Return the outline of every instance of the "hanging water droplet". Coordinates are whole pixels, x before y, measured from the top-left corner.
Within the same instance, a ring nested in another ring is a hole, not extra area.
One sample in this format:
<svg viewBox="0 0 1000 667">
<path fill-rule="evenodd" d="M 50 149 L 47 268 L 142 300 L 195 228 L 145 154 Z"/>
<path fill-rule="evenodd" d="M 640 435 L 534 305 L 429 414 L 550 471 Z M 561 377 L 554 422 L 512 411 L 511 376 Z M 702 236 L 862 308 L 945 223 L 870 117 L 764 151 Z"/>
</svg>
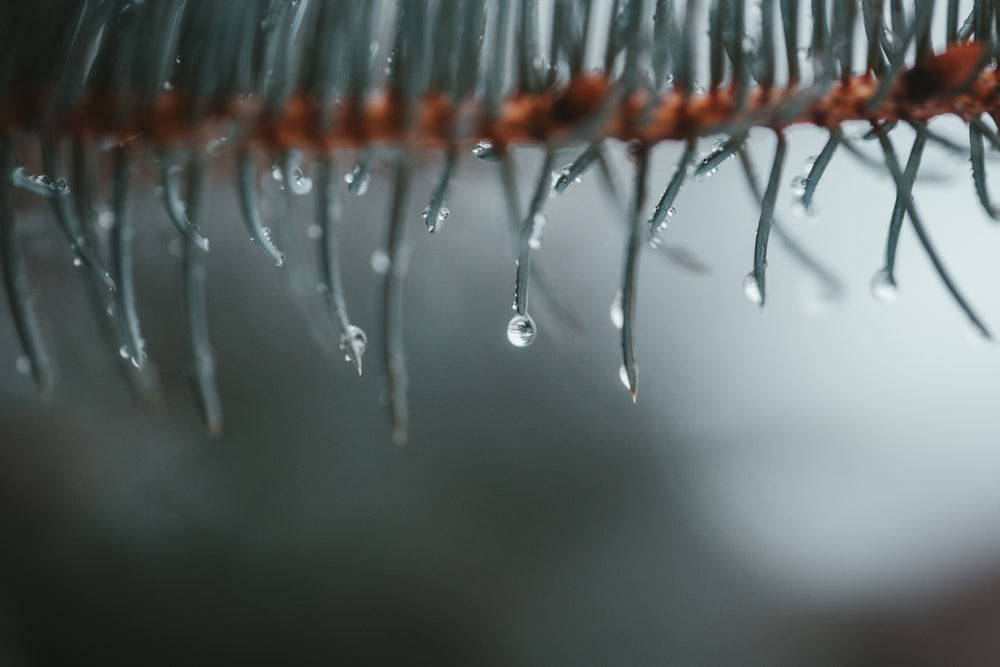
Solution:
<svg viewBox="0 0 1000 667">
<path fill-rule="evenodd" d="M 620 381 L 625 388 L 631 392 L 632 388 L 631 384 L 629 380 L 628 373 L 626 366 L 623 364 L 619 367 L 618 376 Z"/>
<path fill-rule="evenodd" d="M 121 345 L 118 351 L 119 355 L 122 359 L 128 359 L 130 356 L 126 345 Z"/>
<path fill-rule="evenodd" d="M 342 351 L 348 352 L 352 350 L 360 357 L 365 352 L 367 345 L 367 335 L 361 328 L 354 325 L 349 325 L 346 332 L 340 336 L 339 346 Z"/>
<path fill-rule="evenodd" d="M 475 145 L 472 150 L 474 156 L 485 161 L 493 162 L 499 160 L 501 156 L 497 146 L 490 140 L 482 140 Z"/>
<path fill-rule="evenodd" d="M 754 304 L 761 305 L 763 300 L 754 272 L 750 272 L 745 276 L 743 283 L 743 290 L 746 297 Z"/>
<path fill-rule="evenodd" d="M 271 175 L 274 181 L 282 185 L 282 189 L 284 186 L 284 178 L 282 170 L 280 164 L 274 163 L 271 168 Z"/>
<path fill-rule="evenodd" d="M 79 268 L 83 266 L 83 262 L 81 258 L 79 257 L 74 257 L 73 262 L 74 267 L 75 267 Z"/>
<path fill-rule="evenodd" d="M 794 196 L 800 198 L 805 195 L 809 181 L 807 176 L 803 175 L 798 175 L 791 181 L 791 191 Z"/>
<path fill-rule="evenodd" d="M 375 274 L 383 275 L 387 273 L 391 266 L 391 259 L 385 251 L 381 249 L 377 249 L 371 254 L 370 263 Z"/>
<path fill-rule="evenodd" d="M 349 173 L 343 177 L 348 186 L 349 191 L 357 196 L 362 196 L 367 192 L 370 184 L 370 173 L 360 165 L 356 165 Z"/>
<path fill-rule="evenodd" d="M 672 206 L 667 209 L 666 214 L 667 218 L 672 217 L 677 214 L 676 213 L 676 207 Z"/>
<path fill-rule="evenodd" d="M 26 355 L 21 355 L 16 358 L 15 365 L 16 371 L 22 375 L 29 375 L 32 370 L 32 364 L 30 359 Z"/>
<path fill-rule="evenodd" d="M 811 201 L 807 207 L 801 197 L 796 197 L 793 202 L 792 212 L 794 216 L 801 219 L 814 219 L 816 215 L 816 205 Z"/>
<path fill-rule="evenodd" d="M 292 184 L 292 190 L 294 194 L 301 195 L 307 194 L 311 192 L 313 183 L 311 178 L 305 176 L 301 168 L 296 168 L 293 173 Z"/>
<path fill-rule="evenodd" d="M 533 320 L 528 314 L 523 315 L 515 315 L 509 321 L 507 327 L 507 336 L 508 340 L 513 346 L 521 348 L 529 346 L 533 343 L 536 333 L 535 324 Z"/>
<path fill-rule="evenodd" d="M 307 237 L 311 240 L 317 240 L 323 237 L 323 228 L 319 225 L 313 224 L 308 226 L 307 231 Z"/>
<path fill-rule="evenodd" d="M 65 195 L 71 192 L 70 188 L 67 182 L 64 178 L 59 178 L 53 181 L 49 187 L 58 195 Z"/>
<path fill-rule="evenodd" d="M 450 217 L 450 210 L 446 206 L 442 206 L 438 214 L 438 223 L 443 222 Z"/>
<path fill-rule="evenodd" d="M 817 161 L 819 156 L 815 154 L 806 158 L 803 165 L 806 172 L 812 171 L 811 170 Z"/>
<path fill-rule="evenodd" d="M 611 322 L 616 329 L 621 330 L 624 325 L 623 298 L 623 294 L 621 290 L 619 290 L 616 295 L 611 304 L 609 313 Z"/>
<path fill-rule="evenodd" d="M 895 302 L 898 297 L 898 289 L 892 278 L 886 269 L 882 269 L 873 276 L 870 286 L 873 297 L 880 302 L 889 304 Z"/>
</svg>

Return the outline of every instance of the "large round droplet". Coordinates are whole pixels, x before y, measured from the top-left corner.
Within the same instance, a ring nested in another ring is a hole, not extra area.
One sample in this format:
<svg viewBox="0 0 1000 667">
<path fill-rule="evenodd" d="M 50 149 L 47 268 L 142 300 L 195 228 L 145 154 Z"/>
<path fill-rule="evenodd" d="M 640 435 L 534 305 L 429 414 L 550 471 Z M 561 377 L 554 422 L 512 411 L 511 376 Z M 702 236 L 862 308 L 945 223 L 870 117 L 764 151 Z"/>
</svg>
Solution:
<svg viewBox="0 0 1000 667">
<path fill-rule="evenodd" d="M 530 315 L 515 315 L 509 321 L 507 327 L 507 337 L 509 342 L 516 347 L 523 348 L 532 344 L 536 334 L 535 324 Z"/>
<path fill-rule="evenodd" d="M 898 297 L 898 289 L 887 270 L 882 269 L 873 276 L 870 286 L 871 292 L 874 298 L 879 301 L 885 303 L 892 303 L 896 301 Z"/>
</svg>

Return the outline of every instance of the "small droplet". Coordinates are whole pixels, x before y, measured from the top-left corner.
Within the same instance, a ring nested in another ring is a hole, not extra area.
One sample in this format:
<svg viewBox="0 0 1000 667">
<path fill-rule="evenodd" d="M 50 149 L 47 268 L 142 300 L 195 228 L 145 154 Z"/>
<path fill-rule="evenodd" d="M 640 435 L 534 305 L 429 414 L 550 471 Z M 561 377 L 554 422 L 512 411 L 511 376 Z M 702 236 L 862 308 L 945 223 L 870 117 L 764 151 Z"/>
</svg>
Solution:
<svg viewBox="0 0 1000 667">
<path fill-rule="evenodd" d="M 808 206 L 805 205 L 801 197 L 796 197 L 793 202 L 792 212 L 795 217 L 802 219 L 814 219 L 816 215 L 816 208 L 814 203 L 810 202 Z"/>
<path fill-rule="evenodd" d="M 49 187 L 57 194 L 63 195 L 68 194 L 71 192 L 70 188 L 67 182 L 64 178 L 59 178 L 53 181 Z"/>
<path fill-rule="evenodd" d="M 755 304 L 760 305 L 764 302 L 754 272 L 750 272 L 745 276 L 743 283 L 743 291 L 748 300 Z"/>
<path fill-rule="evenodd" d="M 370 174 L 359 165 L 357 165 L 348 173 L 343 177 L 348 186 L 349 191 L 357 196 L 362 196 L 367 192 L 370 184 Z"/>
<path fill-rule="evenodd" d="M 632 391 L 632 387 L 628 376 L 628 372 L 625 365 L 623 364 L 619 367 L 618 376 L 620 381 L 625 388 L 631 392 Z"/>
<path fill-rule="evenodd" d="M 293 172 L 292 177 L 292 183 L 291 185 L 293 194 L 301 195 L 308 194 L 312 189 L 312 179 L 305 176 L 301 168 L 296 167 Z"/>
<path fill-rule="evenodd" d="M 340 336 L 339 346 L 341 350 L 347 352 L 353 348 L 359 357 L 363 354 L 367 346 L 367 335 L 361 328 L 354 325 L 349 325 L 347 331 Z M 349 355 L 346 360 L 351 360 Z"/>
<path fill-rule="evenodd" d="M 75 267 L 79 268 L 83 266 L 83 262 L 81 258 L 79 257 L 74 257 L 73 262 L 74 267 Z"/>
<path fill-rule="evenodd" d="M 15 366 L 18 373 L 22 375 L 29 375 L 32 370 L 32 364 L 30 359 L 24 355 L 19 355 L 15 362 Z"/>
<path fill-rule="evenodd" d="M 391 259 L 385 251 L 381 249 L 377 249 L 371 254 L 370 263 L 374 272 L 380 275 L 385 275 L 389 270 L 391 266 Z"/>
<path fill-rule="evenodd" d="M 898 289 L 887 270 L 882 269 L 873 276 L 870 286 L 873 297 L 880 302 L 889 304 L 895 302 L 898 297 Z"/>
<path fill-rule="evenodd" d="M 108 230 L 112 228 L 114 221 L 114 215 L 108 208 L 102 208 L 98 210 L 97 219 L 97 224 L 101 229 Z"/>
<path fill-rule="evenodd" d="M 614 327 L 619 330 L 623 329 L 624 323 L 623 300 L 623 294 L 621 290 L 619 290 L 612 302 L 610 308 L 610 319 Z"/>
<path fill-rule="evenodd" d="M 807 176 L 803 175 L 798 175 L 791 181 L 791 191 L 794 196 L 800 198 L 805 195 L 809 181 Z"/>
<path fill-rule="evenodd" d="M 667 209 L 666 214 L 667 217 L 672 217 L 677 214 L 676 213 L 676 207 L 672 206 Z"/>
<path fill-rule="evenodd" d="M 810 156 L 804 161 L 803 165 L 806 172 L 810 172 L 813 167 L 818 159 L 819 156 L 814 154 Z"/>
<path fill-rule="evenodd" d="M 311 240 L 317 240 L 323 237 L 323 228 L 319 225 L 313 224 L 308 226 L 307 231 L 307 237 Z"/>
<path fill-rule="evenodd" d="M 271 175 L 274 181 L 280 184 L 284 187 L 284 179 L 282 170 L 280 164 L 274 163 L 271 168 Z"/>
<path fill-rule="evenodd" d="M 521 348 L 529 346 L 533 343 L 536 333 L 535 324 L 532 318 L 527 315 L 515 315 L 509 321 L 507 327 L 507 336 L 508 340 L 513 346 Z"/>
<path fill-rule="evenodd" d="M 475 145 L 472 150 L 474 156 L 485 161 L 493 162 L 499 160 L 501 156 L 500 152 L 492 141 L 488 140 L 482 140 Z"/>
<path fill-rule="evenodd" d="M 533 217 L 533 221 L 532 230 L 528 241 L 529 247 L 533 250 L 537 250 L 541 247 L 544 230 L 547 223 L 547 219 L 545 215 L 541 213 L 536 213 Z"/>
<path fill-rule="evenodd" d="M 119 349 L 118 351 L 119 355 L 122 359 L 128 359 L 130 355 L 126 346 L 122 345 Z"/>
</svg>

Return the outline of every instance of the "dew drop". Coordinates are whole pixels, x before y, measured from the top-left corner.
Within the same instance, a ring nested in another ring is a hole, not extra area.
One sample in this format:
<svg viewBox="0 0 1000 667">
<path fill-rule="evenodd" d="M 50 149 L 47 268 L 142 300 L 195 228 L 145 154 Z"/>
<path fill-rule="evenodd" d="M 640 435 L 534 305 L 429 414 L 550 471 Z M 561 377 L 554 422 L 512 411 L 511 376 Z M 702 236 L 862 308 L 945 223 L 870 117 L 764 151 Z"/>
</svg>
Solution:
<svg viewBox="0 0 1000 667">
<path fill-rule="evenodd" d="M 118 351 L 119 355 L 122 359 L 128 359 L 130 355 L 126 346 L 122 345 L 119 349 Z"/>
<path fill-rule="evenodd" d="M 313 183 L 311 178 L 305 176 L 301 168 L 296 167 L 293 172 L 291 185 L 293 193 L 299 195 L 307 194 L 311 192 Z"/>
<path fill-rule="evenodd" d="M 802 219 L 808 219 L 815 218 L 816 214 L 816 208 L 814 203 L 810 202 L 807 207 L 801 197 L 796 197 L 793 203 L 792 212 L 795 217 Z"/>
<path fill-rule="evenodd" d="M 271 175 L 274 181 L 282 185 L 282 189 L 284 186 L 284 179 L 283 175 L 282 170 L 279 164 L 274 163 L 271 168 Z"/>
<path fill-rule="evenodd" d="M 112 228 L 114 221 L 114 214 L 108 209 L 103 207 L 98 211 L 97 218 L 97 224 L 101 229 L 108 230 Z"/>
<path fill-rule="evenodd" d="M 805 195 L 809 181 L 807 176 L 803 175 L 798 175 L 791 181 L 791 190 L 793 195 L 800 198 Z"/>
<path fill-rule="evenodd" d="M 370 173 L 363 169 L 360 165 L 356 165 L 349 173 L 343 177 L 348 186 L 349 191 L 353 194 L 360 196 L 364 195 L 368 190 L 370 183 Z"/>
<path fill-rule="evenodd" d="M 898 297 L 898 289 L 887 270 L 882 269 L 873 276 L 870 286 L 871 292 L 874 298 L 883 303 L 894 303 Z"/>
<path fill-rule="evenodd" d="M 18 373 L 22 375 L 30 375 L 32 368 L 32 364 L 29 358 L 23 354 L 17 357 L 15 363 L 15 367 Z"/>
<path fill-rule="evenodd" d="M 389 270 L 391 266 L 391 259 L 383 249 L 377 249 L 371 254 L 370 263 L 374 272 L 379 275 L 385 275 Z"/>
<path fill-rule="evenodd" d="M 307 231 L 307 237 L 311 240 L 317 240 L 323 237 L 323 228 L 319 225 L 313 224 L 308 226 Z"/>
<path fill-rule="evenodd" d="M 537 250 L 541 248 L 542 240 L 544 229 L 547 223 L 547 219 L 545 215 L 541 213 L 536 213 L 533 217 L 533 223 L 531 233 L 528 241 L 529 247 L 533 250 Z"/>
<path fill-rule="evenodd" d="M 501 156 L 497 146 L 491 140 L 482 140 L 475 145 L 472 150 L 474 156 L 485 161 L 493 162 L 499 160 Z"/>
<path fill-rule="evenodd" d="M 628 373 L 626 367 L 623 363 L 619 368 L 618 375 L 620 381 L 625 388 L 631 392 L 632 390 L 631 384 L 629 380 Z"/>
<path fill-rule="evenodd" d="M 354 325 L 349 325 L 346 332 L 340 336 L 339 345 L 341 350 L 346 352 L 352 349 L 356 349 L 359 358 L 367 348 L 367 335 L 361 328 Z M 351 360 L 348 355 L 347 360 Z"/>
<path fill-rule="evenodd" d="M 743 283 L 743 290 L 747 299 L 758 305 L 762 305 L 763 299 L 754 272 L 750 272 L 745 276 Z"/>
<path fill-rule="evenodd" d="M 815 154 L 808 157 L 803 163 L 804 169 L 808 172 L 811 170 L 817 161 L 819 156 Z"/>
<path fill-rule="evenodd" d="M 624 323 L 623 300 L 623 294 L 621 290 L 619 290 L 612 302 L 610 308 L 610 319 L 614 327 L 619 330 L 623 329 Z"/>
<path fill-rule="evenodd" d="M 521 348 L 529 346 L 533 343 L 536 333 L 535 324 L 532 318 L 528 315 L 515 315 L 509 321 L 507 327 L 507 336 L 508 340 L 513 346 Z"/>
<path fill-rule="evenodd" d="M 83 262 L 81 258 L 76 256 L 73 260 L 73 266 L 79 268 L 83 266 Z"/>
</svg>

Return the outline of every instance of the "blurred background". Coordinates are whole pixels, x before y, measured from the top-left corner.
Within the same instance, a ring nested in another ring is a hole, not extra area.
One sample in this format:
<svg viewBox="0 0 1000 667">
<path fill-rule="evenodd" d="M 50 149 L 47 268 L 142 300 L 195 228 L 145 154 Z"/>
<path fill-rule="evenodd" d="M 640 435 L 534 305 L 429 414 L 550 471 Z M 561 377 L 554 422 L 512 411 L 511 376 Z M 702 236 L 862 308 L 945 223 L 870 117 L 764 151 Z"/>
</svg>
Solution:
<svg viewBox="0 0 1000 667">
<path fill-rule="evenodd" d="M 769 250 L 768 305 L 762 312 L 742 294 L 759 213 L 736 162 L 728 161 L 714 178 L 686 184 L 663 240 L 672 251 L 646 249 L 642 255 L 638 313 L 639 403 L 619 383 L 620 344 L 608 312 L 619 286 L 626 226 L 602 197 L 595 173 L 549 203 L 543 247 L 535 254 L 550 291 L 531 305 L 539 333 L 532 347 L 516 350 L 505 340 L 513 283 L 513 248 L 495 166 L 466 155 L 447 201 L 451 214 L 441 232 L 428 236 L 419 215 L 432 186 L 440 156 L 421 156 L 410 200 L 413 254 L 403 313 L 410 375 L 411 441 L 399 448 L 390 441 L 377 315 L 380 281 L 369 260 L 385 239 L 392 172 L 379 165 L 365 197 L 345 194 L 342 250 L 350 313 L 371 339 L 362 378 L 340 358 L 315 285 L 311 197 L 301 197 L 289 213 L 267 168 L 261 179 L 269 221 L 286 239 L 287 269 L 271 267 L 245 236 L 226 159 L 216 160 L 208 218 L 209 313 L 225 418 L 222 437 L 205 436 L 185 376 L 176 234 L 158 204 L 148 160 L 134 192 L 139 304 L 145 338 L 162 383 L 163 407 L 147 415 L 134 404 L 48 209 L 26 195 L 16 200 L 40 318 L 61 375 L 54 400 L 44 403 L 14 365 L 19 350 L 8 318 L 0 320 L 7 371 L 0 374 L 0 647 L 4 665 L 61 664 L 84 657 L 108 664 L 395 664 L 599 665 L 608 664 L 985 664 L 1000 650 L 994 629 L 1000 617 L 1000 449 L 997 434 L 1000 367 L 995 346 L 978 340 L 943 288 L 907 225 L 898 260 L 899 299 L 889 306 L 870 297 L 869 281 L 880 266 L 893 193 L 888 177 L 840 154 L 819 189 L 815 217 L 798 219 L 786 186 L 777 218 L 842 279 L 844 294 L 833 300 L 776 239 Z M 998 229 L 977 208 L 966 161 L 931 147 L 915 195 L 933 238 L 962 288 L 991 325 L 1000 326 Z M 789 183 L 826 139 L 819 131 L 794 130 L 783 183 Z M 675 146 L 654 152 L 650 208 L 678 158 Z M 536 148 L 516 153 L 524 196 L 541 159 Z M 750 141 L 759 166 L 768 166 L 774 139 L 763 133 Z M 611 155 L 623 185 L 631 173 L 620 146 Z M 963 126 L 941 122 L 935 128 L 961 141 Z M 909 134 L 894 132 L 898 152 L 908 151 Z"/>
</svg>

